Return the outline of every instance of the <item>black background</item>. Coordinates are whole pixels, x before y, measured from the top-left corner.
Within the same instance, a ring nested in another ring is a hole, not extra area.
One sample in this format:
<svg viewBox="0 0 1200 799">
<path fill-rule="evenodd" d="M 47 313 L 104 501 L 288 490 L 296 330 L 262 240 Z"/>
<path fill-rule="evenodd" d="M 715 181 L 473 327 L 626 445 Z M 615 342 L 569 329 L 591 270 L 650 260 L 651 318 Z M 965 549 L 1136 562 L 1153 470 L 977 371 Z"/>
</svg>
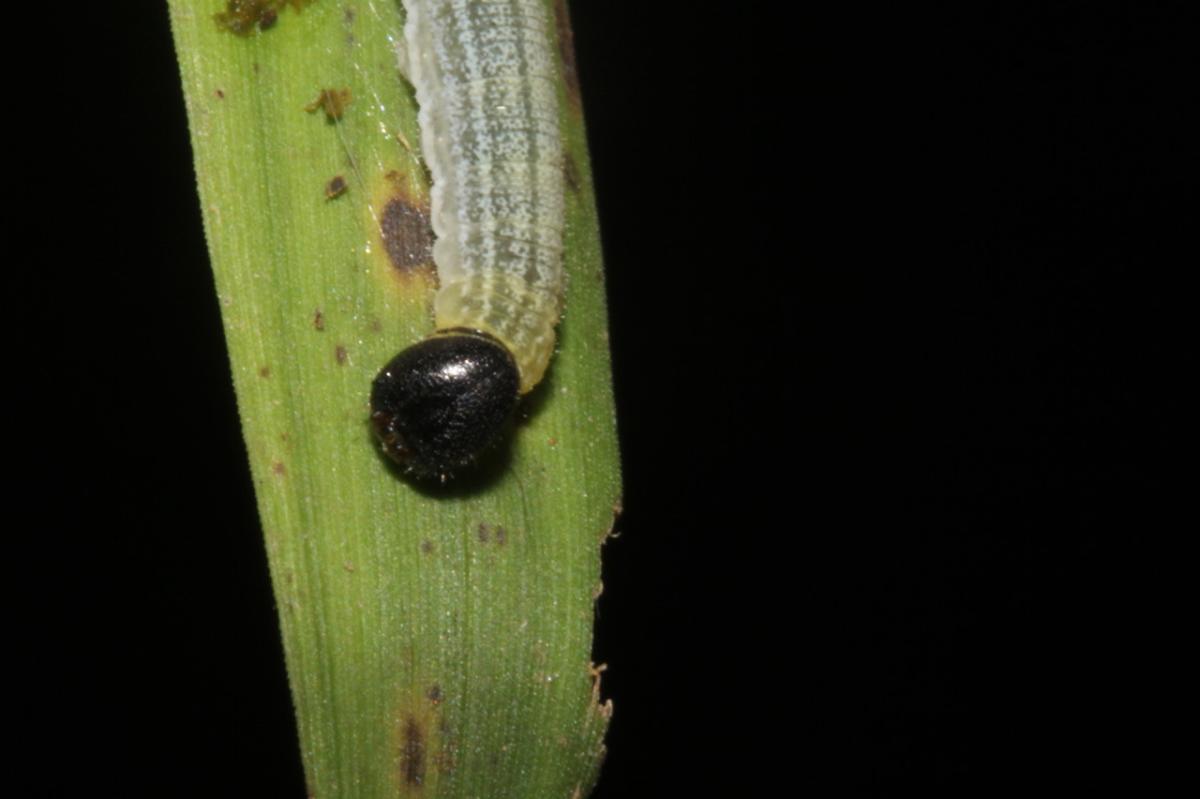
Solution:
<svg viewBox="0 0 1200 799">
<path fill-rule="evenodd" d="M 1174 251 L 1195 186 L 1196 145 L 1183 133 L 1185 38 L 1180 4 L 1051 2 L 798 6 L 611 3 L 571 4 L 606 249 L 626 510 L 605 557 L 595 652 L 616 711 L 598 797 L 892 795 L 902 788 L 1083 790 L 1156 773 L 1136 752 L 1150 729 L 1156 650 L 1140 588 L 1150 574 L 1156 467 L 1172 447 L 1164 398 L 1154 387 L 1171 289 L 1164 274 L 1196 265 Z M 9 559 L 14 654 L 30 677 L 13 683 L 19 732 L 38 757 L 16 759 L 31 796 L 304 796 L 274 611 L 203 238 L 165 2 L 73 5 L 14 22 L 9 117 L 8 304 L 15 510 Z"/>
</svg>

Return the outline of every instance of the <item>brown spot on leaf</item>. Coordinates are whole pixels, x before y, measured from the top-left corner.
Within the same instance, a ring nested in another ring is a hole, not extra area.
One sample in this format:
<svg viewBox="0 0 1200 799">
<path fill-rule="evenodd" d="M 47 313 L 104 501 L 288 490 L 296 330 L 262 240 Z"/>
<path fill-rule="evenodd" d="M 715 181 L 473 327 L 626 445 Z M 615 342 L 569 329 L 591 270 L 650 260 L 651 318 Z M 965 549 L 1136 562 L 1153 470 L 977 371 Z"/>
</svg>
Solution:
<svg viewBox="0 0 1200 799">
<path fill-rule="evenodd" d="M 246 37 L 256 32 L 264 16 L 268 14 L 276 15 L 275 8 L 278 0 L 227 0 L 225 11 L 216 13 L 213 18 L 221 29 L 238 36 Z"/>
<path fill-rule="evenodd" d="M 421 542 L 420 547 L 422 553 L 427 554 L 431 554 L 434 549 L 434 545 L 431 540 L 426 539 Z"/>
<path fill-rule="evenodd" d="M 277 23 L 279 10 L 288 5 L 297 12 L 315 0 L 227 0 L 225 11 L 212 15 L 218 27 L 227 32 L 243 37 L 247 37 L 257 32 L 269 30 Z"/>
<path fill-rule="evenodd" d="M 269 366 L 263 366 L 258 369 L 258 374 L 260 377 L 265 379 L 270 377 L 271 371 Z"/>
<path fill-rule="evenodd" d="M 320 331 L 324 331 L 325 325 L 323 313 L 320 309 L 316 309 L 313 318 L 312 323 L 315 330 Z"/>
<path fill-rule="evenodd" d="M 567 8 L 566 0 L 555 0 L 554 5 L 555 21 L 564 81 L 566 85 L 568 99 L 573 109 L 579 111 L 581 107 L 580 93 L 573 41 L 573 33 Z"/>
<path fill-rule="evenodd" d="M 319 110 L 324 111 L 327 121 L 332 123 L 341 119 L 352 100 L 352 94 L 349 87 L 339 89 L 327 88 L 322 89 L 316 99 L 305 106 L 304 110 L 311 114 Z"/>
<path fill-rule="evenodd" d="M 416 207 L 402 197 L 393 197 L 385 205 L 379 219 L 381 238 L 390 262 L 398 271 L 407 272 L 431 262 L 433 239 L 428 209 Z"/>
<path fill-rule="evenodd" d="M 223 100 L 225 97 L 224 91 L 218 88 L 214 93 L 217 99 Z"/>
<path fill-rule="evenodd" d="M 345 365 L 348 359 L 347 349 L 341 344 L 335 345 L 335 359 L 338 365 Z"/>
<path fill-rule="evenodd" d="M 327 199 L 331 200 L 341 196 L 346 193 L 348 189 L 348 185 L 345 179 L 341 174 L 331 179 L 325 186 L 325 195 Z"/>
<path fill-rule="evenodd" d="M 434 765 L 440 774 L 447 774 L 453 771 L 455 763 L 453 750 L 442 750 L 432 758 Z"/>
<path fill-rule="evenodd" d="M 563 164 L 564 170 L 564 179 L 567 187 L 573 193 L 578 194 L 581 187 L 581 178 L 577 164 L 572 154 L 568 152 L 565 156 Z"/>
<path fill-rule="evenodd" d="M 412 786 L 421 786 L 424 782 L 426 765 L 425 761 L 426 757 L 425 737 L 423 729 L 417 719 L 410 717 L 404 722 L 403 741 L 400 754 L 400 762 L 401 774 L 405 783 Z"/>
<path fill-rule="evenodd" d="M 434 704 L 440 704 L 443 698 L 442 690 L 438 684 L 434 684 L 427 690 L 426 695 L 429 700 Z"/>
<path fill-rule="evenodd" d="M 285 476 L 287 471 L 285 464 L 281 461 L 273 461 L 271 468 L 273 473 L 279 476 Z"/>
<path fill-rule="evenodd" d="M 479 524 L 477 532 L 479 541 L 486 544 L 493 540 L 497 545 L 502 546 L 506 544 L 508 535 L 506 529 L 500 525 L 492 525 L 485 522 Z"/>
</svg>

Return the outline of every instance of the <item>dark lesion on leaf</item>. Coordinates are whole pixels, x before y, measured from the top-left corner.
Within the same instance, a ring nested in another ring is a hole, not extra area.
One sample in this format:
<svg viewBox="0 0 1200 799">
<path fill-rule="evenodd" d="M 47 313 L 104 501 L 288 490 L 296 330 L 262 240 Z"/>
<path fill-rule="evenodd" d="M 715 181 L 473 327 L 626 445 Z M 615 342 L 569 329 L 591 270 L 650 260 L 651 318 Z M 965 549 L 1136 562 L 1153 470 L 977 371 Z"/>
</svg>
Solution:
<svg viewBox="0 0 1200 799">
<path fill-rule="evenodd" d="M 325 195 L 328 200 L 332 200 L 345 194 L 348 189 L 348 185 L 343 175 L 337 175 L 328 182 L 325 187 Z"/>
<path fill-rule="evenodd" d="M 212 15 L 220 29 L 238 36 L 247 37 L 273 28 L 278 20 L 280 10 L 287 6 L 298 12 L 316 0 L 226 0 L 225 10 Z"/>
<path fill-rule="evenodd" d="M 432 260 L 433 238 L 429 210 L 415 205 L 403 197 L 393 196 L 385 204 L 379 216 L 380 233 L 384 248 L 393 267 L 404 272 L 429 264 Z"/>
<path fill-rule="evenodd" d="M 401 774 L 405 783 L 411 786 L 420 786 L 424 784 L 426 767 L 426 756 L 425 733 L 417 718 L 409 717 L 404 721 L 403 738 L 400 755 L 400 766 Z"/>
<path fill-rule="evenodd" d="M 563 165 L 564 181 L 568 189 L 574 194 L 578 194 L 581 187 L 581 178 L 579 170 L 573 154 L 567 152 L 564 157 Z"/>
<path fill-rule="evenodd" d="M 478 538 L 480 543 L 487 544 L 493 542 L 497 545 L 502 547 L 507 543 L 508 533 L 506 529 L 501 525 L 497 524 L 493 525 L 485 522 L 481 522 L 478 527 Z"/>
</svg>

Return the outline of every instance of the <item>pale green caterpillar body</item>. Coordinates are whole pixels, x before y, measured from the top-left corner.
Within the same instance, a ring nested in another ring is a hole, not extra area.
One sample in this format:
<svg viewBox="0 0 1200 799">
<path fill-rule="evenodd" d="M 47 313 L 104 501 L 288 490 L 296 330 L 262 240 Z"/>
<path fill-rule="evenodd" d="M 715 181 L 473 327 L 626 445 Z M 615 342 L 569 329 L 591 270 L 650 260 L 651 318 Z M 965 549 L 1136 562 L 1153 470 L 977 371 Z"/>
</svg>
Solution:
<svg viewBox="0 0 1200 799">
<path fill-rule="evenodd" d="M 432 176 L 431 217 L 436 239 L 432 253 L 440 286 L 435 301 L 435 322 L 437 329 L 468 328 L 492 334 L 509 348 L 518 364 L 522 394 L 539 383 L 553 354 L 556 325 L 561 311 L 564 207 L 563 150 L 559 131 L 557 50 L 551 45 L 552 25 L 543 0 L 408 0 L 404 34 L 408 77 L 417 92 L 422 154 Z"/>
</svg>

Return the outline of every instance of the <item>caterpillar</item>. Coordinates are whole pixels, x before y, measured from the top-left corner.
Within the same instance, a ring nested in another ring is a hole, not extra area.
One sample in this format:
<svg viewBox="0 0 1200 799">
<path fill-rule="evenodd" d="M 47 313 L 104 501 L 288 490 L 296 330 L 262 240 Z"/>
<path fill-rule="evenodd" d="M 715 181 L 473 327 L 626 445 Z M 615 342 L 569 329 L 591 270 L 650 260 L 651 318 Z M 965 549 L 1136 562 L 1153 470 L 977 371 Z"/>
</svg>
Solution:
<svg viewBox="0 0 1200 799">
<path fill-rule="evenodd" d="M 432 252 L 440 286 L 434 300 L 435 332 L 396 355 L 377 375 L 371 389 L 371 422 L 386 454 L 416 476 L 446 478 L 472 462 L 498 438 L 520 397 L 540 382 L 554 353 L 556 325 L 561 314 L 564 207 L 563 152 L 558 119 L 558 76 L 545 0 L 404 0 L 407 14 L 402 42 L 396 46 L 399 67 L 415 88 L 422 154 L 431 174 L 431 221 L 436 239 Z"/>
</svg>

